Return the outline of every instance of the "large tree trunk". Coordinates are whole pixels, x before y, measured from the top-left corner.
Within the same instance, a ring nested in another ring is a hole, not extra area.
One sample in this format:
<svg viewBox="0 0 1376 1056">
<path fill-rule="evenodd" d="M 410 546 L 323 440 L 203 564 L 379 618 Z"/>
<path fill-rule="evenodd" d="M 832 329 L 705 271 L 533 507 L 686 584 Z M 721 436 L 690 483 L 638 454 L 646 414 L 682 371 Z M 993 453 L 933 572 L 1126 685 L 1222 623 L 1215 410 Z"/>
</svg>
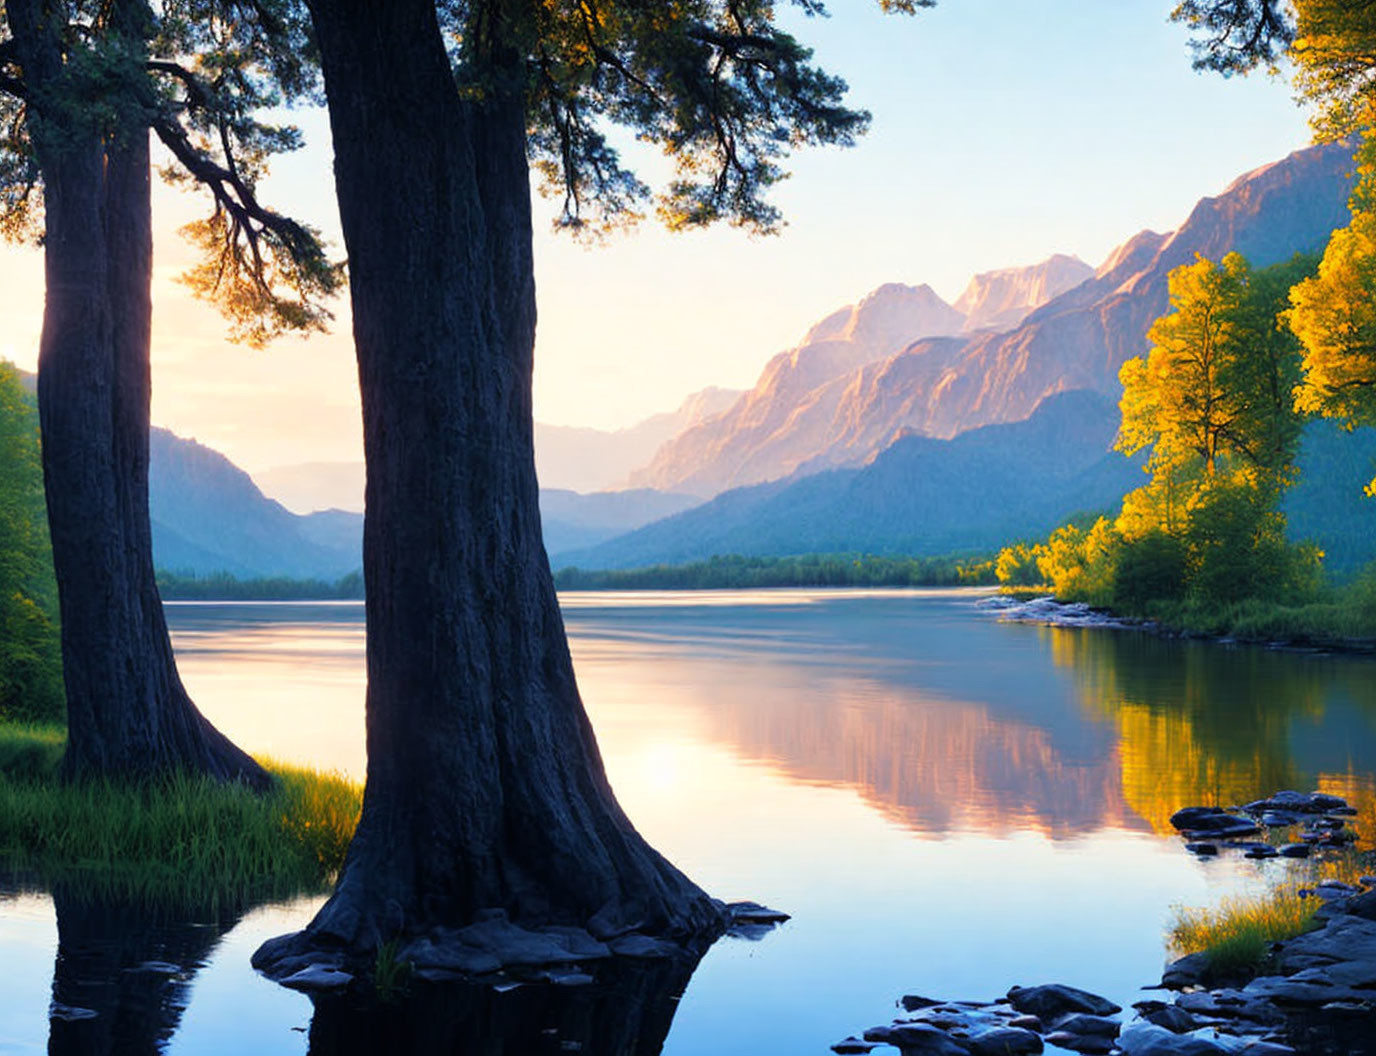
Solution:
<svg viewBox="0 0 1376 1056">
<path fill-rule="evenodd" d="M 522 71 L 494 64 L 481 95 L 457 92 L 431 0 L 316 0 L 313 4 L 334 139 L 336 183 L 348 256 L 367 463 L 364 568 L 367 602 L 367 781 L 362 817 L 336 892 L 307 931 L 310 939 L 364 949 L 398 934 L 470 922 L 484 910 L 503 909 L 515 922 L 581 925 L 602 936 L 633 928 L 671 935 L 707 934 L 721 926 L 723 910 L 643 841 L 615 802 L 577 687 L 540 529 L 532 439 L 531 382 L 535 311 Z"/>
<path fill-rule="evenodd" d="M 59 595 L 68 727 L 64 772 L 69 778 L 99 775 L 142 776 L 179 769 L 265 786 L 270 779 L 259 766 L 208 723 L 191 702 L 178 677 L 154 575 L 148 502 L 151 282 L 152 253 L 148 129 L 132 117 L 113 127 L 95 127 L 62 60 L 57 26 L 41 0 L 9 0 L 6 7 L 27 83 L 36 98 L 29 117 L 44 182 L 46 301 L 39 359 L 38 396 L 49 526 Z M 144 10 L 136 0 L 117 3 L 111 33 L 128 33 Z"/>
</svg>

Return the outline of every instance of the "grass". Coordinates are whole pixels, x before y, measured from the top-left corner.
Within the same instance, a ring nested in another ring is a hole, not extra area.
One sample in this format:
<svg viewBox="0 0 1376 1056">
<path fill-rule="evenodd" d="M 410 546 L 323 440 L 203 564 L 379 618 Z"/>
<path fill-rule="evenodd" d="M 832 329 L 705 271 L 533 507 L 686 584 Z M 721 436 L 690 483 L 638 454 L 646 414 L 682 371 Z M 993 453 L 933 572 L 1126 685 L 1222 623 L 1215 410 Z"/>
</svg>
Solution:
<svg viewBox="0 0 1376 1056">
<path fill-rule="evenodd" d="M 333 882 L 358 819 L 362 788 L 341 777 L 260 759 L 278 781 L 268 794 L 179 773 L 155 783 L 133 785 L 103 780 L 63 783 L 55 776 L 64 738 L 60 728 L 0 724 L 0 860 L 11 874 L 34 879 L 46 886 L 67 885 L 96 897 L 106 896 L 152 904 L 209 907 L 325 890 Z"/>
<path fill-rule="evenodd" d="M 1206 957 L 1206 977 L 1212 980 L 1233 980 L 1253 977 L 1264 967 L 1273 943 L 1285 940 L 1312 929 L 1316 923 L 1313 915 L 1322 903 L 1317 897 L 1301 898 L 1296 887 L 1287 886 L 1264 896 L 1226 899 L 1216 907 L 1205 909 L 1178 909 L 1170 931 L 1171 948 L 1178 955 L 1202 952 Z"/>
</svg>

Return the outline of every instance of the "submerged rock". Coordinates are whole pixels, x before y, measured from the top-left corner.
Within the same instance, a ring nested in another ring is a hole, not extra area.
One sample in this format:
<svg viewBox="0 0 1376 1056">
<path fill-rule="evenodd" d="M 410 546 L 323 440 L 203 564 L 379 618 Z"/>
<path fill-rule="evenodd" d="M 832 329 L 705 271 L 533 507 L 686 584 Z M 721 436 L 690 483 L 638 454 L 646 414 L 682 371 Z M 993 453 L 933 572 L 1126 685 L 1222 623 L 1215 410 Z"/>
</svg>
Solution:
<svg viewBox="0 0 1376 1056">
<path fill-rule="evenodd" d="M 304 968 L 281 980 L 283 986 L 308 993 L 337 991 L 346 988 L 352 983 L 354 976 L 350 973 L 329 965 L 319 964 Z"/>
<path fill-rule="evenodd" d="M 849 1037 L 831 1046 L 832 1051 L 843 1056 L 864 1056 L 877 1047 L 881 1043 L 861 1040 L 854 1037 Z"/>
<path fill-rule="evenodd" d="M 1222 808 L 1198 806 L 1183 808 L 1175 812 L 1170 819 L 1172 825 L 1179 831 L 1191 834 L 1208 835 L 1215 838 L 1237 838 L 1258 833 L 1260 829 L 1254 820 L 1230 813 Z"/>
</svg>

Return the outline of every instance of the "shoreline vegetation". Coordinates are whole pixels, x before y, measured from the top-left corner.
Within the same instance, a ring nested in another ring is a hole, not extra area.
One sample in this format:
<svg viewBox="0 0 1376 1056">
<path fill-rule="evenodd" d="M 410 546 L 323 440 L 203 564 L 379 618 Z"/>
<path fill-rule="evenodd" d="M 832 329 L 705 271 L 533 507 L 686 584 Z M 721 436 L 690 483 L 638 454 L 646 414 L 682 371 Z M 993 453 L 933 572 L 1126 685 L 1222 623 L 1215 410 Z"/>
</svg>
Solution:
<svg viewBox="0 0 1376 1056">
<path fill-rule="evenodd" d="M 48 888 L 58 884 L 92 898 L 111 897 L 161 909 L 232 905 L 327 891 L 335 880 L 361 809 L 362 787 L 342 776 L 265 759 L 259 760 L 274 778 L 274 787 L 264 795 L 243 786 L 181 773 L 151 782 L 61 781 L 57 772 L 65 744 L 65 730 L 59 725 L 0 721 L 0 875 L 21 887 L 37 882 Z"/>
<path fill-rule="evenodd" d="M 587 570 L 568 566 L 555 572 L 555 583 L 558 590 L 678 590 L 855 587 L 930 587 L 995 585 L 994 559 L 987 554 L 914 557 L 843 553 L 771 557 L 728 555 L 680 565 L 662 565 L 626 570 Z M 363 600 L 364 594 L 361 574 L 356 572 L 335 581 L 281 577 L 238 578 L 227 573 L 200 576 L 190 573 L 158 571 L 157 580 L 161 597 L 169 601 L 264 601 Z"/>
</svg>

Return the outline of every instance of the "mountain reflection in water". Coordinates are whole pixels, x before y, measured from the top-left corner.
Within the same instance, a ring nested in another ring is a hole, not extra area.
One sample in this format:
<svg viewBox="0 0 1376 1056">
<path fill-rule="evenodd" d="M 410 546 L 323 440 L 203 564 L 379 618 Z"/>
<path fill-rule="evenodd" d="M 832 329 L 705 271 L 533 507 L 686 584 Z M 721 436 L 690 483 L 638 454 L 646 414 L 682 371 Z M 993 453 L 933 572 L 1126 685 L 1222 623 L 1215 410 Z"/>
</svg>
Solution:
<svg viewBox="0 0 1376 1056">
<path fill-rule="evenodd" d="M 1363 659 L 1324 657 L 1165 639 L 1139 632 L 997 623 L 992 617 L 959 618 L 973 604 L 968 596 L 868 599 L 848 614 L 844 599 L 809 605 L 760 605 L 726 617 L 676 604 L 649 612 L 585 602 L 568 615 L 585 682 L 595 700 L 602 669 L 618 677 L 649 653 L 656 665 L 675 664 L 672 701 L 696 712 L 705 735 L 796 780 L 852 787 L 885 816 L 920 834 L 1039 832 L 1060 839 L 1102 829 L 1170 831 L 1169 815 L 1187 803 L 1241 803 L 1282 788 L 1324 788 L 1362 807 L 1372 804 L 1376 756 L 1376 663 Z"/>
</svg>

